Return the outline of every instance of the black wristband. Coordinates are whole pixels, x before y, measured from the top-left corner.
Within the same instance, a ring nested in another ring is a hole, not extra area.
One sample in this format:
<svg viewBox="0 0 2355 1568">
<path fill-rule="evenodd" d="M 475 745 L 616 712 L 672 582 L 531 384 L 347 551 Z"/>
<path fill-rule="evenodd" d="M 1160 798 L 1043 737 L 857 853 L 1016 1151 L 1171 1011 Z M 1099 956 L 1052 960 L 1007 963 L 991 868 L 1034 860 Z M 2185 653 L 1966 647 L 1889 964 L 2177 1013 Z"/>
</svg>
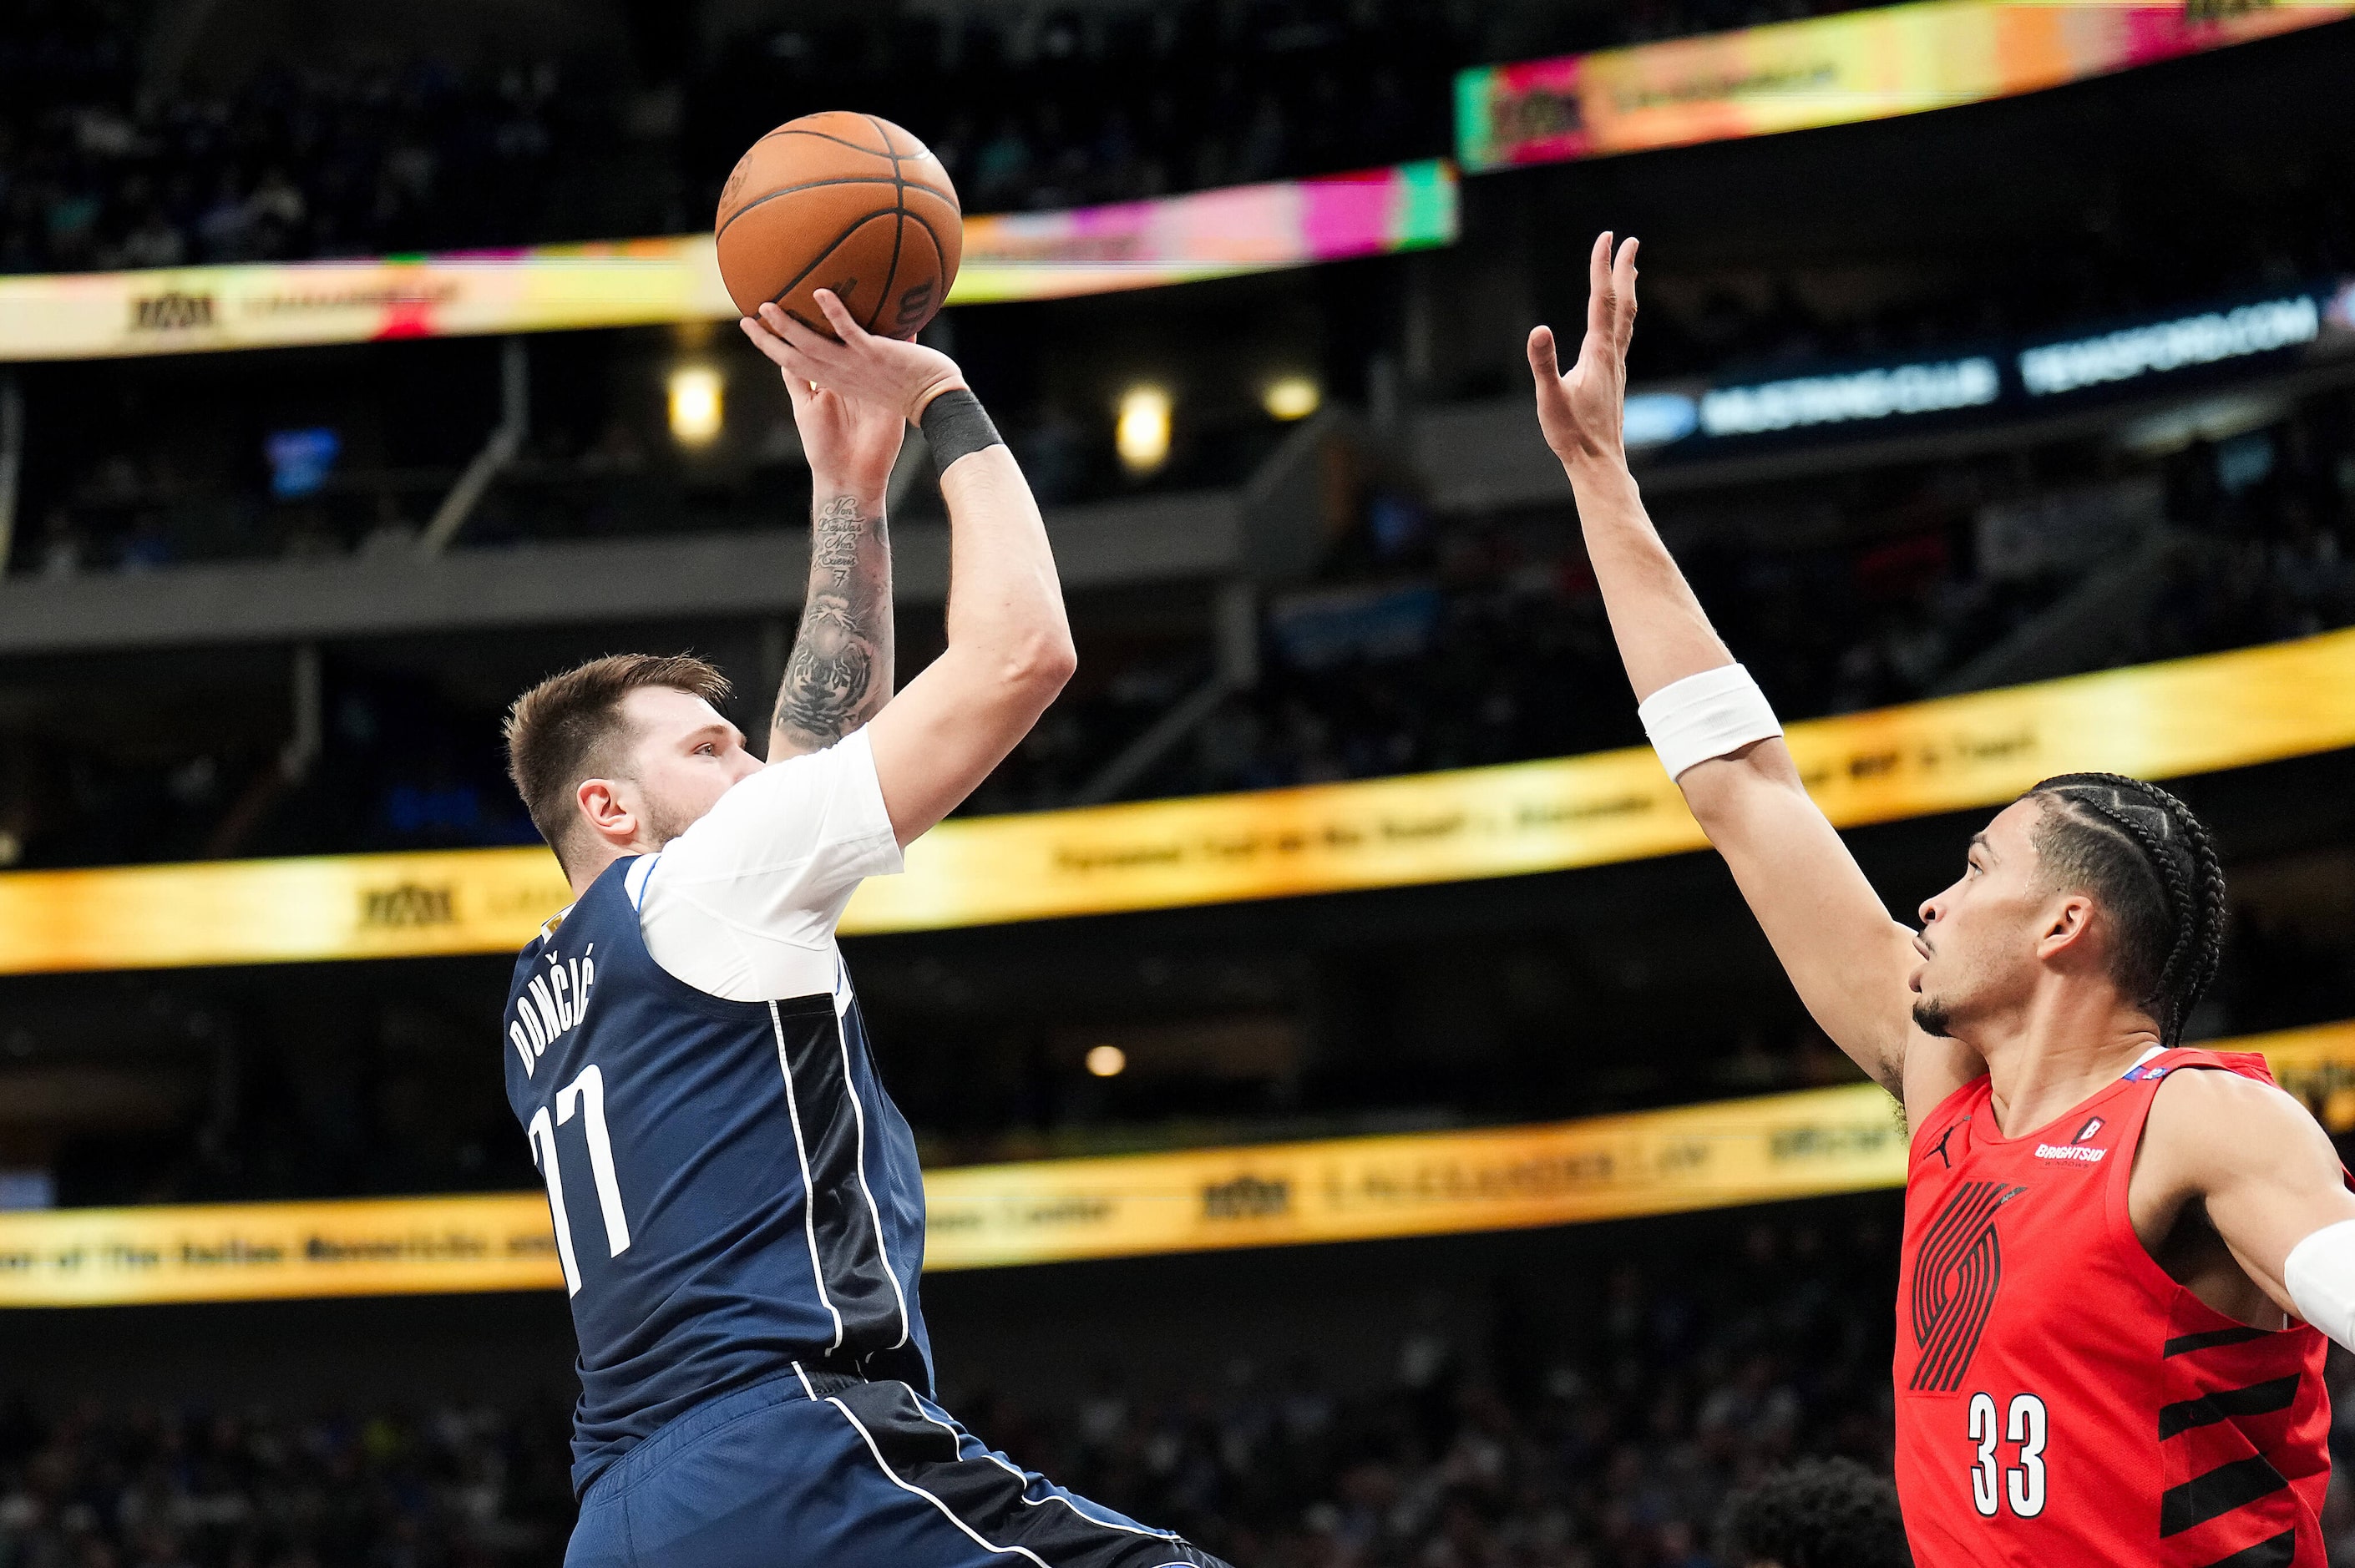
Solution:
<svg viewBox="0 0 2355 1568">
<path fill-rule="evenodd" d="M 923 408 L 918 423 L 932 453 L 936 472 L 943 473 L 960 458 L 1004 442 L 977 397 L 968 389 L 958 387 L 939 394 Z"/>
</svg>

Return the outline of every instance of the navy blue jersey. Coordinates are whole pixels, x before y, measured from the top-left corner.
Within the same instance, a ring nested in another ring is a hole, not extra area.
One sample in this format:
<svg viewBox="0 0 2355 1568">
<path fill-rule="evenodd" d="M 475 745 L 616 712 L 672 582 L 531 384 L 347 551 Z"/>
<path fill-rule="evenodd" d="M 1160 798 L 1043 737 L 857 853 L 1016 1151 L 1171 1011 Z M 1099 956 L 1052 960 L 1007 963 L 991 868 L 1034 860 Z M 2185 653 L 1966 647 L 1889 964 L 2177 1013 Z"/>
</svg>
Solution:
<svg viewBox="0 0 2355 1568">
<path fill-rule="evenodd" d="M 719 999 L 673 977 L 650 956 L 625 885 L 626 859 L 608 867 L 563 919 L 519 955 L 505 1018 L 507 1094 L 546 1181 L 580 1349 L 573 1476 L 576 1492 L 656 1428 L 700 1403 L 802 1364 L 902 1380 L 929 1395 L 932 1357 L 917 1297 L 923 1241 L 923 1199 L 910 1127 L 881 1088 L 847 975 L 838 968 L 833 991 L 754 1003 Z"/>
</svg>

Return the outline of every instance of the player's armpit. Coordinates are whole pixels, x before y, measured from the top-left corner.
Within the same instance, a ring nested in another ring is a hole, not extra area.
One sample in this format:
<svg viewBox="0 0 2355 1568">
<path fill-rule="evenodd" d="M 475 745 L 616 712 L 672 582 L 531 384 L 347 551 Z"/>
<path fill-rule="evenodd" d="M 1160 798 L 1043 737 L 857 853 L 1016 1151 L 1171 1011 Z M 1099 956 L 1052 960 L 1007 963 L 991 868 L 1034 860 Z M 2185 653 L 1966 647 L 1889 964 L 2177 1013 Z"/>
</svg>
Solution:
<svg viewBox="0 0 2355 1568">
<path fill-rule="evenodd" d="M 2355 1218 L 2355 1200 L 2330 1139 L 2303 1105 L 2279 1088 L 2222 1071 L 2184 1071 L 2169 1075 L 2153 1101 L 2136 1181 L 2152 1177 L 2154 1198 L 2176 1195 L 2203 1199 L 2208 1217 L 2243 1270 L 2284 1312 L 2303 1316 L 2288 1287 L 2285 1267 L 2294 1247 L 2318 1230 Z"/>
<path fill-rule="evenodd" d="M 1878 1083 L 1903 1098 L 1916 1118 L 1979 1070 L 1975 1058 L 1951 1042 L 1933 1042 L 1912 1024 L 1909 979 L 1919 959 L 1910 930 L 1893 920 L 1838 833 L 1807 794 L 1784 741 L 1772 737 L 1684 770 L 1678 781 L 1697 819 L 1721 854 L 1811 1015 L 1832 1041 Z M 1927 1051 L 1930 1059 L 1908 1063 L 1916 1049 Z"/>
</svg>

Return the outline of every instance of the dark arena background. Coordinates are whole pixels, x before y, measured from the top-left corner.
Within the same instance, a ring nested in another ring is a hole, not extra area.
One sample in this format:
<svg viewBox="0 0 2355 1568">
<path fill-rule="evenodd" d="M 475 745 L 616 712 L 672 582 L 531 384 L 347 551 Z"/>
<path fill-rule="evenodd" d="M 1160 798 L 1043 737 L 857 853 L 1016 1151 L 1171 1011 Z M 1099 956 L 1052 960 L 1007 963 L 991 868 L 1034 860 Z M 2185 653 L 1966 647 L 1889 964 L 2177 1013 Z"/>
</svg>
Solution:
<svg viewBox="0 0 2355 1568">
<path fill-rule="evenodd" d="M 736 723 L 763 734 L 805 583 L 810 476 L 785 397 L 719 290 L 709 217 L 737 154 L 773 124 L 824 108 L 884 114 L 930 143 L 964 198 L 964 274 L 923 338 L 960 362 L 1036 487 L 1065 579 L 1080 673 L 1023 746 L 842 927 L 879 1062 L 927 1165 L 930 1308 L 946 1404 L 1017 1460 L 1246 1567 L 1750 1568 L 1727 1499 L 1795 1459 L 1838 1455 L 1887 1471 L 1903 1139 L 1894 1106 L 1819 1034 L 1647 750 L 1522 358 L 1531 323 L 1578 333 L 1596 231 L 1644 240 L 1626 437 L 1650 506 L 1720 628 L 1777 705 L 1815 790 L 1901 918 L 1949 882 L 1987 813 L 2042 775 L 2094 767 L 2164 779 L 2213 825 L 2233 892 L 2225 969 L 2188 1033 L 2260 1050 L 2336 1135 L 2355 1124 L 2355 5 L 1941 1 L 1878 10 L 1826 0 L 0 0 L 0 1568 L 436 1568 L 562 1561 L 574 1348 L 540 1175 L 500 1088 L 508 965 L 566 892 L 503 772 L 501 713 L 540 676 L 611 650 L 698 651 L 733 677 Z M 947 519 L 926 448 L 912 436 L 891 483 L 902 681 L 942 649 Z M 2355 1497 L 2342 1473 L 2324 1517 L 2336 1561 L 2355 1563 Z"/>
</svg>

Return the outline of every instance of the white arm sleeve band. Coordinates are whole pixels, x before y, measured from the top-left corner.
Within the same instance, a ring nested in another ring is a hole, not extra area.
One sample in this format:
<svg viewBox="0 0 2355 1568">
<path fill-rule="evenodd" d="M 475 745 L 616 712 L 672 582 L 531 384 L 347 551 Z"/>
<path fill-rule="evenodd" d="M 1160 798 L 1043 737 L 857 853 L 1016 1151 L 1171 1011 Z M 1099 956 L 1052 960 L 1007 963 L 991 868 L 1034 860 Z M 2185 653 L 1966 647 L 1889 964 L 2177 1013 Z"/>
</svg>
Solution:
<svg viewBox="0 0 2355 1568">
<path fill-rule="evenodd" d="M 1639 705 L 1638 715 L 1649 739 L 1672 779 L 1699 763 L 1731 753 L 1754 742 L 1784 733 L 1765 696 L 1742 665 L 1734 663 L 1690 675 L 1659 689 Z"/>
<path fill-rule="evenodd" d="M 2355 1349 L 2355 1219 L 2327 1225 L 2303 1238 L 2289 1253 L 2284 1269 L 2284 1283 L 2302 1318 L 2341 1346 Z"/>
</svg>

